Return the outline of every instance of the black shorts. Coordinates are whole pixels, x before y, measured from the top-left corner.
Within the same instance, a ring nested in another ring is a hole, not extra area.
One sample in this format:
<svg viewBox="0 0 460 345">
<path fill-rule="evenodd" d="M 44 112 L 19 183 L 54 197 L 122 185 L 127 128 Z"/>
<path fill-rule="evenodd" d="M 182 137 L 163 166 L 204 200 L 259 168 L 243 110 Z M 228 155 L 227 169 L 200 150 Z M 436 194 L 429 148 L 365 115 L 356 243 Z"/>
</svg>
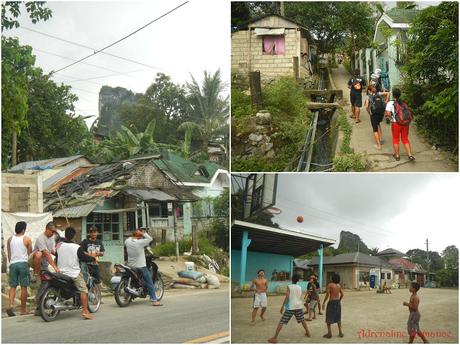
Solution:
<svg viewBox="0 0 460 345">
<path fill-rule="evenodd" d="M 362 107 L 362 96 L 361 92 L 356 92 L 352 90 L 350 94 L 350 101 L 352 106 L 358 107 Z"/>
<path fill-rule="evenodd" d="M 384 115 L 384 113 L 380 113 L 382 114 L 371 114 L 370 119 L 373 131 L 374 132 L 378 132 L 378 127 L 381 122 L 382 122 Z"/>
</svg>

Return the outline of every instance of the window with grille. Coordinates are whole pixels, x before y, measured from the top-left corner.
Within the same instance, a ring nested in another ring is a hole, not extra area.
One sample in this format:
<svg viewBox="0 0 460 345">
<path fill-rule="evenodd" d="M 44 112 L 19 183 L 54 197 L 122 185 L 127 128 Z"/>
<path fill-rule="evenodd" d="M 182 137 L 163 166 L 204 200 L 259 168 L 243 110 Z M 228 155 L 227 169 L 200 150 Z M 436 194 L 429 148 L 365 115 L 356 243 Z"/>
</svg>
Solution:
<svg viewBox="0 0 460 345">
<path fill-rule="evenodd" d="M 116 241 L 120 240 L 120 215 L 117 213 L 98 213 L 92 212 L 87 216 L 86 223 L 87 234 L 91 226 L 95 226 L 99 230 L 99 234 L 98 238 L 104 241 L 109 241 L 113 240 Z"/>
</svg>

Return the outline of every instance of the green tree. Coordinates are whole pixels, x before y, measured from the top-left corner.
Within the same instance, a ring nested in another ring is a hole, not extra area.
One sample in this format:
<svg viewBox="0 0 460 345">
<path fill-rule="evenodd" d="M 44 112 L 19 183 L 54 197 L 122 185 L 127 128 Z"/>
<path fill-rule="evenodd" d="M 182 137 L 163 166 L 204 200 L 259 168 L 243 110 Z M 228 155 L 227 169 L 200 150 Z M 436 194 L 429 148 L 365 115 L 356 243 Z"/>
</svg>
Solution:
<svg viewBox="0 0 460 345">
<path fill-rule="evenodd" d="M 134 132 L 130 129 L 124 126 L 123 125 L 121 131 L 115 133 L 106 138 L 100 143 L 96 143 L 91 140 L 86 141 L 82 152 L 94 161 L 100 163 L 110 163 L 110 162 L 123 160 L 131 157 L 148 154 L 160 154 L 161 150 L 169 150 L 178 151 L 177 147 L 173 145 L 157 143 L 155 139 L 155 130 L 156 122 L 153 118 L 147 125 L 146 129 L 142 132 Z"/>
<path fill-rule="evenodd" d="M 196 130 L 196 126 L 194 123 L 188 122 L 184 122 L 179 126 L 178 130 L 180 131 L 184 130 L 184 138 L 182 146 L 182 152 L 185 158 L 189 158 L 191 154 L 191 145 L 192 135 L 195 128 Z"/>
<path fill-rule="evenodd" d="M 338 48 L 345 47 L 350 54 L 355 51 L 369 46 L 374 23 L 374 14 L 370 4 L 363 2 L 290 2 L 286 4 L 286 16 L 303 25 L 316 37 L 319 44 L 319 53 L 326 53 L 332 52 Z"/>
<path fill-rule="evenodd" d="M 5 167 L 11 164 L 15 165 L 17 162 L 17 136 L 27 124 L 28 99 L 29 77 L 32 73 L 36 57 L 32 55 L 32 48 L 29 46 L 21 46 L 16 38 L 7 38 L 2 35 L 2 135 L 2 166 Z"/>
<path fill-rule="evenodd" d="M 48 8 L 44 7 L 46 2 L 40 1 L 31 1 L 27 2 L 13 1 L 7 1 L 2 4 L 2 21 L 1 25 L 2 27 L 2 31 L 5 29 L 10 29 L 19 27 L 19 22 L 17 19 L 21 14 L 21 5 L 24 4 L 29 17 L 34 24 L 41 20 L 46 21 L 52 17 L 52 11 Z"/>
<path fill-rule="evenodd" d="M 404 85 L 403 89 L 405 97 L 413 109 L 418 129 L 422 131 L 432 143 L 454 150 L 458 150 L 458 2 L 442 2 L 441 4 L 424 9 L 416 16 L 409 31 L 409 40 L 407 46 L 407 52 L 408 60 L 403 67 L 404 77 Z"/>
<path fill-rule="evenodd" d="M 72 155 L 78 153 L 82 148 L 82 142 L 89 137 L 89 132 L 82 116 L 76 116 L 74 109 L 74 102 L 78 100 L 77 96 L 71 93 L 71 87 L 63 84 L 58 85 L 51 79 L 49 75 L 44 75 L 40 68 L 35 68 L 33 73 L 29 77 L 27 122 L 28 124 L 18 137 L 18 155 L 19 161 L 46 159 L 53 157 L 62 157 Z"/>
<path fill-rule="evenodd" d="M 192 80 L 189 84 L 187 81 L 188 99 L 191 109 L 192 121 L 187 121 L 198 130 L 202 144 L 202 149 L 204 153 L 208 153 L 208 145 L 209 141 L 215 139 L 220 135 L 224 136 L 228 134 L 228 128 L 226 121 L 228 114 L 228 96 L 222 96 L 226 86 L 222 82 L 219 69 L 214 74 L 204 71 L 204 77 L 201 86 L 192 75 Z M 182 128 L 187 125 L 183 124 Z"/>
<path fill-rule="evenodd" d="M 145 130 L 147 123 L 152 120 L 156 121 L 155 137 L 158 142 L 176 144 L 178 140 L 177 128 L 182 122 L 190 120 L 189 109 L 186 98 L 186 91 L 184 87 L 172 82 L 170 77 L 162 73 L 158 73 L 154 81 L 148 88 L 144 94 L 134 103 L 127 103 L 122 105 L 119 110 L 119 117 L 122 124 L 126 127 L 141 132 Z"/>
</svg>

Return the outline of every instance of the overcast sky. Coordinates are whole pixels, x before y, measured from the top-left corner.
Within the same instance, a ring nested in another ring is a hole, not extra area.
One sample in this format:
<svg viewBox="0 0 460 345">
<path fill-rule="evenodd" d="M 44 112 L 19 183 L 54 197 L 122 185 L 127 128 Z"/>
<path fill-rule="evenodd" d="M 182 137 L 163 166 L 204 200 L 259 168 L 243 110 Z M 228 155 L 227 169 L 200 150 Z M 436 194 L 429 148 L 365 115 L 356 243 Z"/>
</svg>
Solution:
<svg viewBox="0 0 460 345">
<path fill-rule="evenodd" d="M 364 174 L 279 174 L 276 205 L 283 212 L 275 217 L 274 221 L 284 228 L 335 239 L 338 246 L 340 230 L 347 230 L 359 235 L 369 248 L 377 247 L 381 250 L 391 247 L 403 252 L 415 248 L 425 249 L 425 239 L 429 239 L 430 249 L 441 252 L 447 245 L 459 245 L 458 232 L 460 228 L 458 195 L 460 195 L 460 177 L 456 174 L 419 174 L 368 173 Z M 295 220 L 299 215 L 304 217 L 304 222 L 300 224 Z"/>
<path fill-rule="evenodd" d="M 144 92 L 153 81 L 156 72 L 162 72 L 171 76 L 176 83 L 183 83 L 190 80 L 190 73 L 200 80 L 205 69 L 213 72 L 220 68 L 225 82 L 229 83 L 230 69 L 230 1 L 190 0 L 189 3 L 113 47 L 109 48 L 106 52 L 159 68 L 154 69 L 101 54 L 98 54 L 83 62 L 107 68 L 105 70 L 80 63 L 56 74 L 54 80 L 71 85 L 79 100 L 76 104 L 77 114 L 98 115 L 98 93 L 102 85 L 121 86 L 136 92 Z M 53 10 L 53 16 L 49 21 L 33 24 L 24 14 L 20 19 L 21 26 L 88 46 L 99 49 L 123 37 L 184 2 L 185 0 L 161 1 L 73 1 L 47 2 L 47 6 Z M 3 32 L 7 35 L 18 37 L 21 44 L 33 46 L 36 57 L 36 65 L 40 66 L 46 73 L 68 65 L 73 61 L 55 55 L 78 59 L 90 54 L 90 50 L 19 28 Z M 96 77 L 102 78 L 83 81 L 79 80 Z M 92 123 L 95 118 L 86 122 Z"/>
</svg>

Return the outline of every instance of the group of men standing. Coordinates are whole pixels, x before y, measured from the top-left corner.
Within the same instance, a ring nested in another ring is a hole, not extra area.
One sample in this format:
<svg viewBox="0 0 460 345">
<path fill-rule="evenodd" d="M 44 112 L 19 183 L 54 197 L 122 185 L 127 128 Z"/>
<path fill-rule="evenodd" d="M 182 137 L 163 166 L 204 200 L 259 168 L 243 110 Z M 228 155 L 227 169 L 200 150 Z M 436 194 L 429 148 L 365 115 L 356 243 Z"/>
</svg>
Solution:
<svg viewBox="0 0 460 345">
<path fill-rule="evenodd" d="M 37 291 L 35 300 L 38 308 L 39 297 L 40 272 L 47 269 L 51 266 L 55 272 L 61 273 L 71 277 L 76 287 L 79 291 L 83 309 L 82 317 L 86 319 L 93 319 L 88 310 L 88 289 L 80 267 L 80 262 L 86 262 L 91 274 L 98 285 L 100 281 L 100 276 L 98 264 L 98 258 L 104 255 L 104 247 L 101 240 L 97 239 L 98 231 L 97 227 L 91 227 L 89 231 L 89 237 L 79 245 L 73 242 L 76 232 L 72 227 L 65 228 L 65 237 L 60 237 L 53 222 L 47 223 L 44 232 L 38 236 L 33 247 L 31 238 L 25 235 L 27 227 L 26 222 L 20 221 L 15 224 L 15 234 L 8 239 L 6 245 L 7 255 L 9 263 L 9 305 L 7 309 L 8 316 L 15 316 L 14 303 L 17 287 L 21 286 L 21 309 L 20 314 L 24 315 L 29 313 L 26 307 L 27 297 L 27 288 L 34 282 Z M 30 278 L 30 268 L 34 269 Z M 39 315 L 37 307 L 34 315 Z M 52 259 L 54 254 L 56 260 Z"/>
</svg>

